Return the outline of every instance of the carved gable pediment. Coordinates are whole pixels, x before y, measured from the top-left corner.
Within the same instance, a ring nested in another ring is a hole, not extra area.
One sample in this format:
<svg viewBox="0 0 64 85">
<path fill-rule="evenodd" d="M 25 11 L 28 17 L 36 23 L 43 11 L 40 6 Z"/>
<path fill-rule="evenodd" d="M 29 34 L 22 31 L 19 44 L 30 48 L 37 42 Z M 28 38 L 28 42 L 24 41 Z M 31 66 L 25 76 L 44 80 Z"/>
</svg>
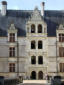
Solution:
<svg viewBox="0 0 64 85">
<path fill-rule="evenodd" d="M 8 29 L 8 33 L 17 33 L 17 29 L 16 29 L 14 24 L 12 23 Z"/>
<path fill-rule="evenodd" d="M 35 21 L 36 21 L 39 20 L 37 21 L 42 20 L 42 18 L 40 12 L 37 7 L 34 9 L 32 16 L 31 14 L 31 16 L 30 20 Z"/>
<path fill-rule="evenodd" d="M 14 24 L 11 24 L 10 29 L 11 30 L 15 30 L 15 28 Z"/>
<path fill-rule="evenodd" d="M 58 29 L 60 30 L 64 30 L 64 26 L 61 24 L 60 24 Z"/>
</svg>

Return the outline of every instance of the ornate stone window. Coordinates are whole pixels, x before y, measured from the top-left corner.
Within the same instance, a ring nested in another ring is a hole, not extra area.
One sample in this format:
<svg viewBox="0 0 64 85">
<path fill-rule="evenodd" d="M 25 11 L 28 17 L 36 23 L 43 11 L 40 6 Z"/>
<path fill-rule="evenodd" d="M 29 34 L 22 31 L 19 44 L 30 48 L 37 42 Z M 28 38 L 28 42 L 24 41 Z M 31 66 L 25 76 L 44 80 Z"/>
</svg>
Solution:
<svg viewBox="0 0 64 85">
<path fill-rule="evenodd" d="M 64 42 L 64 34 L 61 34 L 60 32 L 59 37 L 59 42 Z"/>
<path fill-rule="evenodd" d="M 36 79 L 36 73 L 37 72 L 33 71 L 31 73 L 31 79 Z"/>
<path fill-rule="evenodd" d="M 42 25 L 40 23 L 38 26 L 38 33 L 42 33 Z"/>
<path fill-rule="evenodd" d="M 59 47 L 59 57 L 64 57 L 64 47 Z"/>
<path fill-rule="evenodd" d="M 11 57 L 15 57 L 15 47 L 10 47 L 9 50 L 9 56 Z"/>
<path fill-rule="evenodd" d="M 38 64 L 43 64 L 43 56 L 38 56 Z"/>
<path fill-rule="evenodd" d="M 43 79 L 43 73 L 44 72 L 40 71 L 38 73 L 38 79 L 41 79 L 39 80 Z"/>
<path fill-rule="evenodd" d="M 15 42 L 15 33 L 10 33 L 9 42 Z"/>
<path fill-rule="evenodd" d="M 31 41 L 31 49 L 35 49 L 36 48 L 35 43 L 35 41 Z"/>
<path fill-rule="evenodd" d="M 15 63 L 10 63 L 9 66 L 9 72 L 15 72 Z"/>
<path fill-rule="evenodd" d="M 31 64 L 36 64 L 36 56 L 32 56 L 31 59 Z"/>
<path fill-rule="evenodd" d="M 38 49 L 42 49 L 42 41 L 38 41 Z"/>
<path fill-rule="evenodd" d="M 64 63 L 61 63 L 59 64 L 60 72 L 64 72 Z"/>
<path fill-rule="evenodd" d="M 33 23 L 31 26 L 31 33 L 35 33 L 35 25 Z"/>
<path fill-rule="evenodd" d="M 17 29 L 16 29 L 14 24 L 11 24 L 11 25 L 8 30 L 8 41 L 11 43 L 13 43 L 17 41 Z"/>
</svg>

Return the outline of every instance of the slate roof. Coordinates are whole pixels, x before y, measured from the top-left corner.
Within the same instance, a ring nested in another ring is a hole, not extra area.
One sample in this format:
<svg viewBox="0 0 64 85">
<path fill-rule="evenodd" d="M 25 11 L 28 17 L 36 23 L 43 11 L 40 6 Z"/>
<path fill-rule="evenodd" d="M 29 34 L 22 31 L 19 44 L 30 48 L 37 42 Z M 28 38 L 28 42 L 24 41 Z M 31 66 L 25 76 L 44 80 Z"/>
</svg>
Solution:
<svg viewBox="0 0 64 85">
<path fill-rule="evenodd" d="M 7 15 L 6 16 L 2 16 L 0 13 L 0 36 L 7 36 L 7 30 L 9 27 L 12 21 L 13 22 L 14 22 L 15 27 L 18 29 L 18 36 L 26 36 L 26 29 L 25 25 L 26 27 L 26 22 L 33 12 L 33 10 L 7 10 Z M 56 36 L 56 30 L 60 24 L 64 24 L 64 11 L 60 11 L 50 10 L 45 10 L 45 14 L 44 19 L 47 24 L 47 29 L 48 35 L 49 37 Z"/>
</svg>

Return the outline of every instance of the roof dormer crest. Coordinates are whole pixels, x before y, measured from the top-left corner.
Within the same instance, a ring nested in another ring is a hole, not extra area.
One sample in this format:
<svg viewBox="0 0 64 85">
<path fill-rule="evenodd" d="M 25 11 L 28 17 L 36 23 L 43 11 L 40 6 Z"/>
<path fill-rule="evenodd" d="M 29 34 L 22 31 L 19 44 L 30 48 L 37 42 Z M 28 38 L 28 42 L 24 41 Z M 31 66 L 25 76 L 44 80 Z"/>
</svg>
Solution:
<svg viewBox="0 0 64 85">
<path fill-rule="evenodd" d="M 64 30 L 64 26 L 61 24 L 60 24 L 58 29 L 60 30 Z"/>
<path fill-rule="evenodd" d="M 15 27 L 13 23 L 12 23 L 10 27 L 11 30 L 15 30 Z"/>
</svg>

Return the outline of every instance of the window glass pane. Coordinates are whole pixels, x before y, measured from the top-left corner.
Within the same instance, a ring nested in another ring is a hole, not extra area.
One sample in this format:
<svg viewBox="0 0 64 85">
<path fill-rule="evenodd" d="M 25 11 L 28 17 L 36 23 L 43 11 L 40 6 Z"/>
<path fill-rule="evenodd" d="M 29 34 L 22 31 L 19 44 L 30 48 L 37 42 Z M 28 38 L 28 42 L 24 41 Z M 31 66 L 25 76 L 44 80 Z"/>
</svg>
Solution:
<svg viewBox="0 0 64 85">
<path fill-rule="evenodd" d="M 9 41 L 11 42 L 15 42 L 15 33 L 10 33 L 10 36 Z"/>
<path fill-rule="evenodd" d="M 59 34 L 59 42 L 64 42 L 64 34 Z"/>
<path fill-rule="evenodd" d="M 60 72 L 64 72 L 64 63 L 60 63 Z"/>
<path fill-rule="evenodd" d="M 9 56 L 11 57 L 15 57 L 15 47 L 10 47 L 9 50 Z"/>
<path fill-rule="evenodd" d="M 15 72 L 15 63 L 10 63 L 9 66 L 9 72 Z"/>
</svg>

